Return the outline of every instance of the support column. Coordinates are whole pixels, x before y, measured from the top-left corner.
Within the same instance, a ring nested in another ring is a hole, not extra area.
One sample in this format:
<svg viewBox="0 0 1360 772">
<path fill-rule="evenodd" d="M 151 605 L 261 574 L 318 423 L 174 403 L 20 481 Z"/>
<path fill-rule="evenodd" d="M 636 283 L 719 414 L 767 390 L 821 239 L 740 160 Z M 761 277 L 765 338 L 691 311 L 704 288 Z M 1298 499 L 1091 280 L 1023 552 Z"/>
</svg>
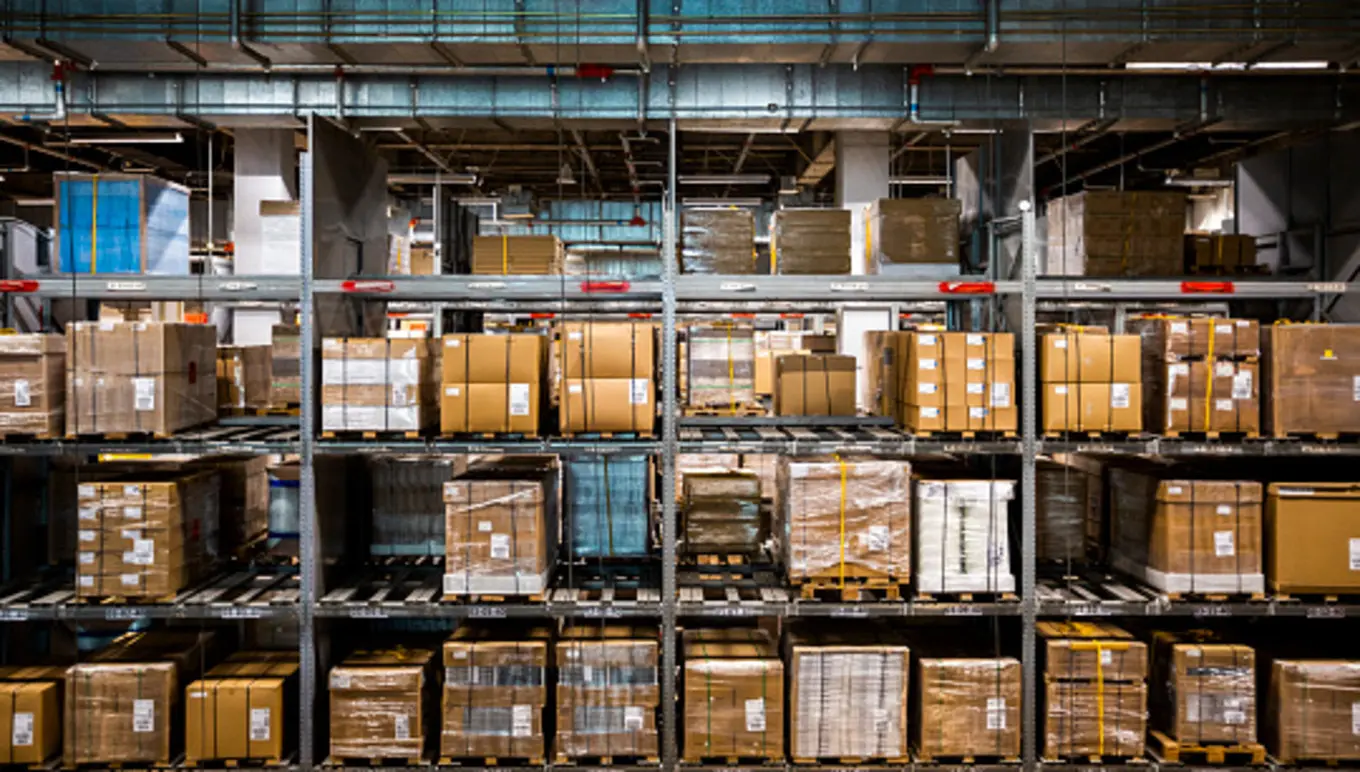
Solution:
<svg viewBox="0 0 1360 772">
<path fill-rule="evenodd" d="M 866 236 L 866 214 L 868 206 L 876 200 L 889 197 L 889 176 L 891 161 L 891 145 L 889 132 L 847 131 L 835 134 L 836 204 L 851 212 L 851 273 L 862 274 L 867 273 Z M 867 383 L 866 360 L 864 353 L 864 333 L 871 330 L 896 329 L 896 305 L 889 303 L 856 303 L 844 305 L 838 315 L 837 338 L 838 353 L 856 357 L 858 382 L 857 397 L 860 408 L 869 408 L 869 395 L 863 394 L 863 386 Z"/>
<path fill-rule="evenodd" d="M 235 132 L 234 185 L 233 194 L 234 212 L 235 273 L 241 275 L 297 275 L 299 267 L 300 234 L 289 240 L 290 232 L 301 233 L 297 228 L 280 228 L 298 223 L 298 217 L 280 214 L 276 204 L 272 214 L 261 216 L 261 202 L 285 202 L 298 200 L 295 131 L 284 129 L 243 129 Z M 279 321 L 278 311 L 259 309 L 237 309 L 234 314 L 233 341 L 239 345 L 262 345 L 271 343 L 271 326 Z"/>
</svg>

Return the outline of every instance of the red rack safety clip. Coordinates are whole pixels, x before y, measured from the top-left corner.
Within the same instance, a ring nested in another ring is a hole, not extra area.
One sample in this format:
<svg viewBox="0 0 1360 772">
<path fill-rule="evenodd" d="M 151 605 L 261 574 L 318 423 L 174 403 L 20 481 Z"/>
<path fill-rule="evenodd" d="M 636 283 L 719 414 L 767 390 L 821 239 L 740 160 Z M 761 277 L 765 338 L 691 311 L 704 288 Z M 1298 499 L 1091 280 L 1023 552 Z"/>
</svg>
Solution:
<svg viewBox="0 0 1360 772">
<path fill-rule="evenodd" d="M 395 283 L 390 280 L 374 280 L 345 280 L 342 284 L 342 291 L 348 293 L 387 293 L 392 292 L 395 288 Z"/>
<path fill-rule="evenodd" d="M 640 319 L 647 320 L 652 318 L 652 314 L 643 312 L 632 312 L 627 314 L 628 318 L 633 319 Z"/>
<path fill-rule="evenodd" d="M 1234 282 L 1228 281 L 1216 282 L 1196 281 L 1183 281 L 1181 284 L 1181 294 L 1233 294 L 1235 290 Z"/>
<path fill-rule="evenodd" d="M 556 317 L 556 313 L 544 312 L 534 312 L 529 314 L 529 318 L 532 320 L 550 320 Z"/>
<path fill-rule="evenodd" d="M 12 279 L 10 280 L 0 280 L 0 292 L 11 293 L 27 293 L 36 292 L 39 288 L 39 281 L 30 279 Z"/>
<path fill-rule="evenodd" d="M 733 319 L 754 319 L 756 314 L 748 312 L 735 312 L 729 314 L 729 317 Z"/>
<path fill-rule="evenodd" d="M 612 280 L 608 281 L 583 281 L 580 286 L 580 290 L 585 293 L 602 292 L 627 292 L 630 287 L 630 282 L 623 280 Z"/>
<path fill-rule="evenodd" d="M 947 294 L 995 294 L 995 283 L 990 281 L 967 282 L 963 281 L 941 281 L 938 286 L 939 292 Z"/>
</svg>

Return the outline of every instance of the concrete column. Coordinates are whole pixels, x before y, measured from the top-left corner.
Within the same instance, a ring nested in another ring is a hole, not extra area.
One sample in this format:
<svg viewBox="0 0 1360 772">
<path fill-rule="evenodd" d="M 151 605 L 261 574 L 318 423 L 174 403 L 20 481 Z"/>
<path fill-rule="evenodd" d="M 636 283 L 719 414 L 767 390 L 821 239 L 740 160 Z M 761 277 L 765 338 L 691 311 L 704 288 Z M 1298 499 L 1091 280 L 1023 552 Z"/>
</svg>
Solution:
<svg viewBox="0 0 1360 772">
<path fill-rule="evenodd" d="M 851 273 L 862 274 L 867 273 L 865 247 L 865 216 L 868 205 L 877 200 L 889 196 L 889 181 L 891 145 L 889 132 L 846 131 L 835 134 L 836 204 L 851 212 Z M 863 392 L 868 364 L 864 353 L 864 333 L 871 330 L 896 329 L 896 306 L 889 303 L 844 305 L 838 316 L 838 353 L 856 357 L 859 387 L 856 393 L 861 408 L 868 407 L 867 397 Z"/>
<path fill-rule="evenodd" d="M 245 275 L 297 275 L 301 271 L 298 260 L 300 241 L 293 245 L 279 243 L 290 239 L 279 231 L 277 215 L 271 216 L 268 222 L 260 214 L 261 201 L 296 201 L 298 197 L 295 131 L 284 129 L 243 129 L 235 132 L 233 210 L 235 254 L 235 273 Z M 234 342 L 239 345 L 258 345 L 271 343 L 271 326 L 279 321 L 278 311 L 256 309 L 237 309 L 234 315 Z"/>
</svg>

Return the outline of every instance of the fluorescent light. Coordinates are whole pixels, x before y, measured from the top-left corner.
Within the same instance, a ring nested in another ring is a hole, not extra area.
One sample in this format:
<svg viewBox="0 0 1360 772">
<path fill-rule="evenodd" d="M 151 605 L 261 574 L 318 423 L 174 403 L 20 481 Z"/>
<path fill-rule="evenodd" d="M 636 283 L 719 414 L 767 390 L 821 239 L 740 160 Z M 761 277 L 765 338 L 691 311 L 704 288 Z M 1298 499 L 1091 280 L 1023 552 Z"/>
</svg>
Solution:
<svg viewBox="0 0 1360 772">
<path fill-rule="evenodd" d="M 180 132 L 165 134 L 141 134 L 119 135 L 85 136 L 74 136 L 67 139 L 66 143 L 76 145 L 134 144 L 182 144 L 184 140 Z"/>
<path fill-rule="evenodd" d="M 731 207 L 760 207 L 764 202 L 759 198 L 711 198 L 687 197 L 682 200 L 682 207 L 714 207 L 718 208 Z"/>
<path fill-rule="evenodd" d="M 435 185 L 475 185 L 479 182 L 477 175 L 469 173 L 440 173 L 436 179 L 436 174 L 389 174 L 386 181 L 390 184 Z"/>
<path fill-rule="evenodd" d="M 1223 62 L 1219 63 L 1209 62 L 1182 61 L 1180 62 L 1129 62 L 1124 65 L 1126 70 L 1142 70 L 1147 71 L 1151 70 L 1170 71 L 1240 71 L 1246 69 L 1246 64 L 1241 62 Z"/>
<path fill-rule="evenodd" d="M 1168 186 L 1179 187 L 1218 187 L 1223 188 L 1230 187 L 1234 184 L 1231 179 L 1213 178 L 1181 177 L 1168 176 L 1165 180 L 1164 184 Z"/>
<path fill-rule="evenodd" d="M 796 177 L 791 175 L 780 176 L 780 184 L 778 192 L 779 195 L 798 195 L 799 189 Z"/>
<path fill-rule="evenodd" d="M 950 184 L 950 178 L 943 176 L 939 176 L 918 175 L 916 176 L 900 176 L 890 177 L 889 183 L 895 185 L 917 185 L 922 186 L 945 185 Z"/>
<path fill-rule="evenodd" d="M 684 185 L 718 185 L 729 184 L 738 185 L 749 184 L 754 185 L 769 184 L 771 175 L 765 174 L 713 174 L 709 175 L 680 175 L 677 183 Z"/>
<path fill-rule="evenodd" d="M 15 198 L 14 205 L 21 207 L 49 207 L 55 204 L 54 198 Z"/>
<path fill-rule="evenodd" d="M 1326 61 L 1319 61 L 1285 61 L 1259 62 L 1251 65 L 1249 69 L 1256 70 L 1325 70 L 1330 68 L 1330 63 Z"/>
</svg>

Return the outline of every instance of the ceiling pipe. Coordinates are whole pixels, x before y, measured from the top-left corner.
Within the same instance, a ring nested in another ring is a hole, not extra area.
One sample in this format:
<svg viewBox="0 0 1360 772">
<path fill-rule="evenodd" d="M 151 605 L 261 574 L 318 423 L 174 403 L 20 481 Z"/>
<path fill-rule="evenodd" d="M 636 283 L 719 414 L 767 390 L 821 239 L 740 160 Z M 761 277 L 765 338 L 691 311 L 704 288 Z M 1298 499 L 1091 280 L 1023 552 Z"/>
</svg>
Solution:
<svg viewBox="0 0 1360 772">
<path fill-rule="evenodd" d="M 1087 132 L 1078 132 L 1079 137 L 1060 148 L 1039 158 L 1034 164 L 1036 168 L 1050 162 L 1058 160 L 1070 152 L 1081 148 L 1106 135 L 1117 122 L 1111 118 L 1094 123 Z"/>
<path fill-rule="evenodd" d="M 1171 76 L 1197 76 L 1203 73 L 1183 70 L 1136 69 L 1096 67 L 1015 66 L 987 65 L 970 68 L 965 65 L 937 65 L 932 68 L 934 75 L 956 76 L 963 75 L 1004 77 L 1043 76 L 1090 76 L 1101 77 L 1122 76 L 1127 77 L 1150 76 L 1164 77 Z M 1341 69 L 1305 69 L 1285 71 L 1253 68 L 1210 73 L 1216 77 L 1239 77 L 1278 76 L 1284 73 L 1291 77 L 1302 76 L 1321 76 L 1358 75 L 1357 71 Z"/>
<path fill-rule="evenodd" d="M 27 123 L 33 122 L 62 123 L 67 119 L 67 103 L 65 89 L 66 72 L 71 68 L 68 62 L 59 61 L 54 63 L 51 77 L 54 88 L 54 110 L 47 112 L 26 113 L 18 117 L 19 121 Z"/>
<path fill-rule="evenodd" d="M 912 65 L 907 68 L 908 102 L 908 119 L 912 125 L 921 126 L 957 126 L 959 121 L 927 121 L 920 118 L 920 84 L 923 77 L 935 75 L 937 71 L 935 67 L 928 65 Z"/>
<path fill-rule="evenodd" d="M 1205 122 L 1199 123 L 1185 130 L 1176 132 L 1170 137 L 1121 156 L 1092 168 L 1072 177 L 1065 179 L 1061 184 L 1062 188 L 1074 182 L 1083 181 L 1097 174 L 1126 164 L 1200 134 L 1221 120 L 1216 118 Z"/>
<path fill-rule="evenodd" d="M 486 65 L 416 64 L 395 65 L 375 64 L 323 64 L 277 63 L 256 65 L 240 63 L 211 63 L 205 67 L 183 62 L 158 62 L 154 64 L 156 72 L 179 72 L 236 74 L 348 75 L 451 76 L 560 77 L 607 80 L 616 75 L 643 76 L 642 68 L 617 68 L 601 64 L 518 66 Z M 118 63 L 99 66 L 99 72 L 144 74 L 148 72 L 147 66 L 133 67 Z"/>
</svg>

